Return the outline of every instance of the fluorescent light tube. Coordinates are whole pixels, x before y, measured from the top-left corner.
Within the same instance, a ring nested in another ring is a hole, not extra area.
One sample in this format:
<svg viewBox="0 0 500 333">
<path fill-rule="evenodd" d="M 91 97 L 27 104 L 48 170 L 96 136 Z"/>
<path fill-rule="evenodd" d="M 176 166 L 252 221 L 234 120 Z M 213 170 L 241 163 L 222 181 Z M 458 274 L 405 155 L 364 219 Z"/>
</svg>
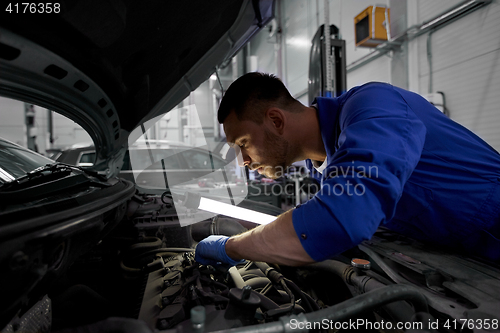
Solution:
<svg viewBox="0 0 500 333">
<path fill-rule="evenodd" d="M 259 224 L 267 224 L 275 220 L 277 218 L 274 216 L 262 213 L 247 209 L 213 200 L 201 197 L 198 209 L 235 218 L 252 222 Z"/>
</svg>

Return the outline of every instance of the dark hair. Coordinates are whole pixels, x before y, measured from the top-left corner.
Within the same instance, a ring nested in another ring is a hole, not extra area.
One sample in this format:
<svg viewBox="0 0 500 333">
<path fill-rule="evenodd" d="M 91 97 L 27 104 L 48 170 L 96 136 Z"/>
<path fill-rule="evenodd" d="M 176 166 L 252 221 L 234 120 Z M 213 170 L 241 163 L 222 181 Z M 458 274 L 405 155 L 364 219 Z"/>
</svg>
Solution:
<svg viewBox="0 0 500 333">
<path fill-rule="evenodd" d="M 267 109 L 272 106 L 280 107 L 289 111 L 293 111 L 295 104 L 299 102 L 291 96 L 281 80 L 274 75 L 257 72 L 252 72 L 244 75 L 239 78 L 230 85 L 223 97 L 218 112 L 218 119 L 219 123 L 223 123 L 231 111 L 235 111 L 236 115 L 239 120 L 251 120 L 257 123 L 262 123 L 264 114 Z"/>
</svg>

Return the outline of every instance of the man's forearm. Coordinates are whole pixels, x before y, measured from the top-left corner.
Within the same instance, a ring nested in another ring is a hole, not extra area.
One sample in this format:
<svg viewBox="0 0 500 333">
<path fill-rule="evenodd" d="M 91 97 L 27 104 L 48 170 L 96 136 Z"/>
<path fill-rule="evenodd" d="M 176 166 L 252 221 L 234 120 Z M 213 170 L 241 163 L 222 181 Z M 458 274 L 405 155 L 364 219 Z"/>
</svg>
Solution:
<svg viewBox="0 0 500 333">
<path fill-rule="evenodd" d="M 294 266 L 302 265 L 314 262 L 314 261 L 303 248 L 293 226 L 292 217 L 292 212 L 291 210 L 279 216 L 273 223 L 263 225 L 239 235 L 231 237 L 227 242 L 225 248 L 227 255 L 234 259 L 243 259 L 289 265 Z"/>
</svg>

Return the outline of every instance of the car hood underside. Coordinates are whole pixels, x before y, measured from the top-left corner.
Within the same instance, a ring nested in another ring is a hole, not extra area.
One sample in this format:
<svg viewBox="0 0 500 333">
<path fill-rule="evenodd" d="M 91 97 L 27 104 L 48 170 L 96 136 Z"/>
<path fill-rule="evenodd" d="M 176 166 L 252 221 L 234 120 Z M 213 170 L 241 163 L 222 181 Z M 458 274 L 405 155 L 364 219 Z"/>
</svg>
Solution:
<svg viewBox="0 0 500 333">
<path fill-rule="evenodd" d="M 213 73 L 216 69 L 231 58 L 272 16 L 273 1 L 266 0 L 256 1 L 235 0 L 231 1 L 166 1 L 81 0 L 60 2 L 58 13 L 30 14 L 1 12 L 0 29 L 0 95 L 19 99 L 58 111 L 76 121 L 88 131 L 95 143 L 98 154 L 96 169 L 109 169 L 107 173 L 116 174 L 113 162 L 119 163 L 129 132 L 145 121 L 174 107 Z"/>
</svg>

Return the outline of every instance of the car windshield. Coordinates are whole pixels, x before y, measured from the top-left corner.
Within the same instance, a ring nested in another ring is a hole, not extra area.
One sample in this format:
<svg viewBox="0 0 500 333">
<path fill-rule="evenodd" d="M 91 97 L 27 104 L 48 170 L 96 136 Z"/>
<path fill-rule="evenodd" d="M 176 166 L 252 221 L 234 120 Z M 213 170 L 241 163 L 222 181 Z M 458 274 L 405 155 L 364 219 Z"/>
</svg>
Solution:
<svg viewBox="0 0 500 333">
<path fill-rule="evenodd" d="M 142 124 L 132 131 L 129 137 L 129 153 L 121 173 L 126 176 L 125 170 L 130 170 L 134 180 L 141 190 L 152 193 L 165 192 L 170 193 L 173 197 L 177 212 L 181 212 L 185 208 L 177 206 L 178 202 L 186 203 L 186 195 L 192 194 L 204 197 L 209 197 L 234 206 L 241 202 L 248 194 L 245 170 L 237 165 L 241 155 L 233 151 L 229 154 L 227 149 L 221 149 L 220 142 L 214 140 L 212 136 L 207 135 L 206 130 L 202 126 L 195 104 L 175 109 L 156 117 Z M 178 214 L 181 226 L 196 223 L 217 214 L 203 215 L 199 218 L 186 214 Z"/>
<path fill-rule="evenodd" d="M 54 161 L 22 147 L 8 141 L 0 139 L 0 183 L 8 182 L 20 177 L 33 170 L 42 166 L 54 163 Z"/>
</svg>

